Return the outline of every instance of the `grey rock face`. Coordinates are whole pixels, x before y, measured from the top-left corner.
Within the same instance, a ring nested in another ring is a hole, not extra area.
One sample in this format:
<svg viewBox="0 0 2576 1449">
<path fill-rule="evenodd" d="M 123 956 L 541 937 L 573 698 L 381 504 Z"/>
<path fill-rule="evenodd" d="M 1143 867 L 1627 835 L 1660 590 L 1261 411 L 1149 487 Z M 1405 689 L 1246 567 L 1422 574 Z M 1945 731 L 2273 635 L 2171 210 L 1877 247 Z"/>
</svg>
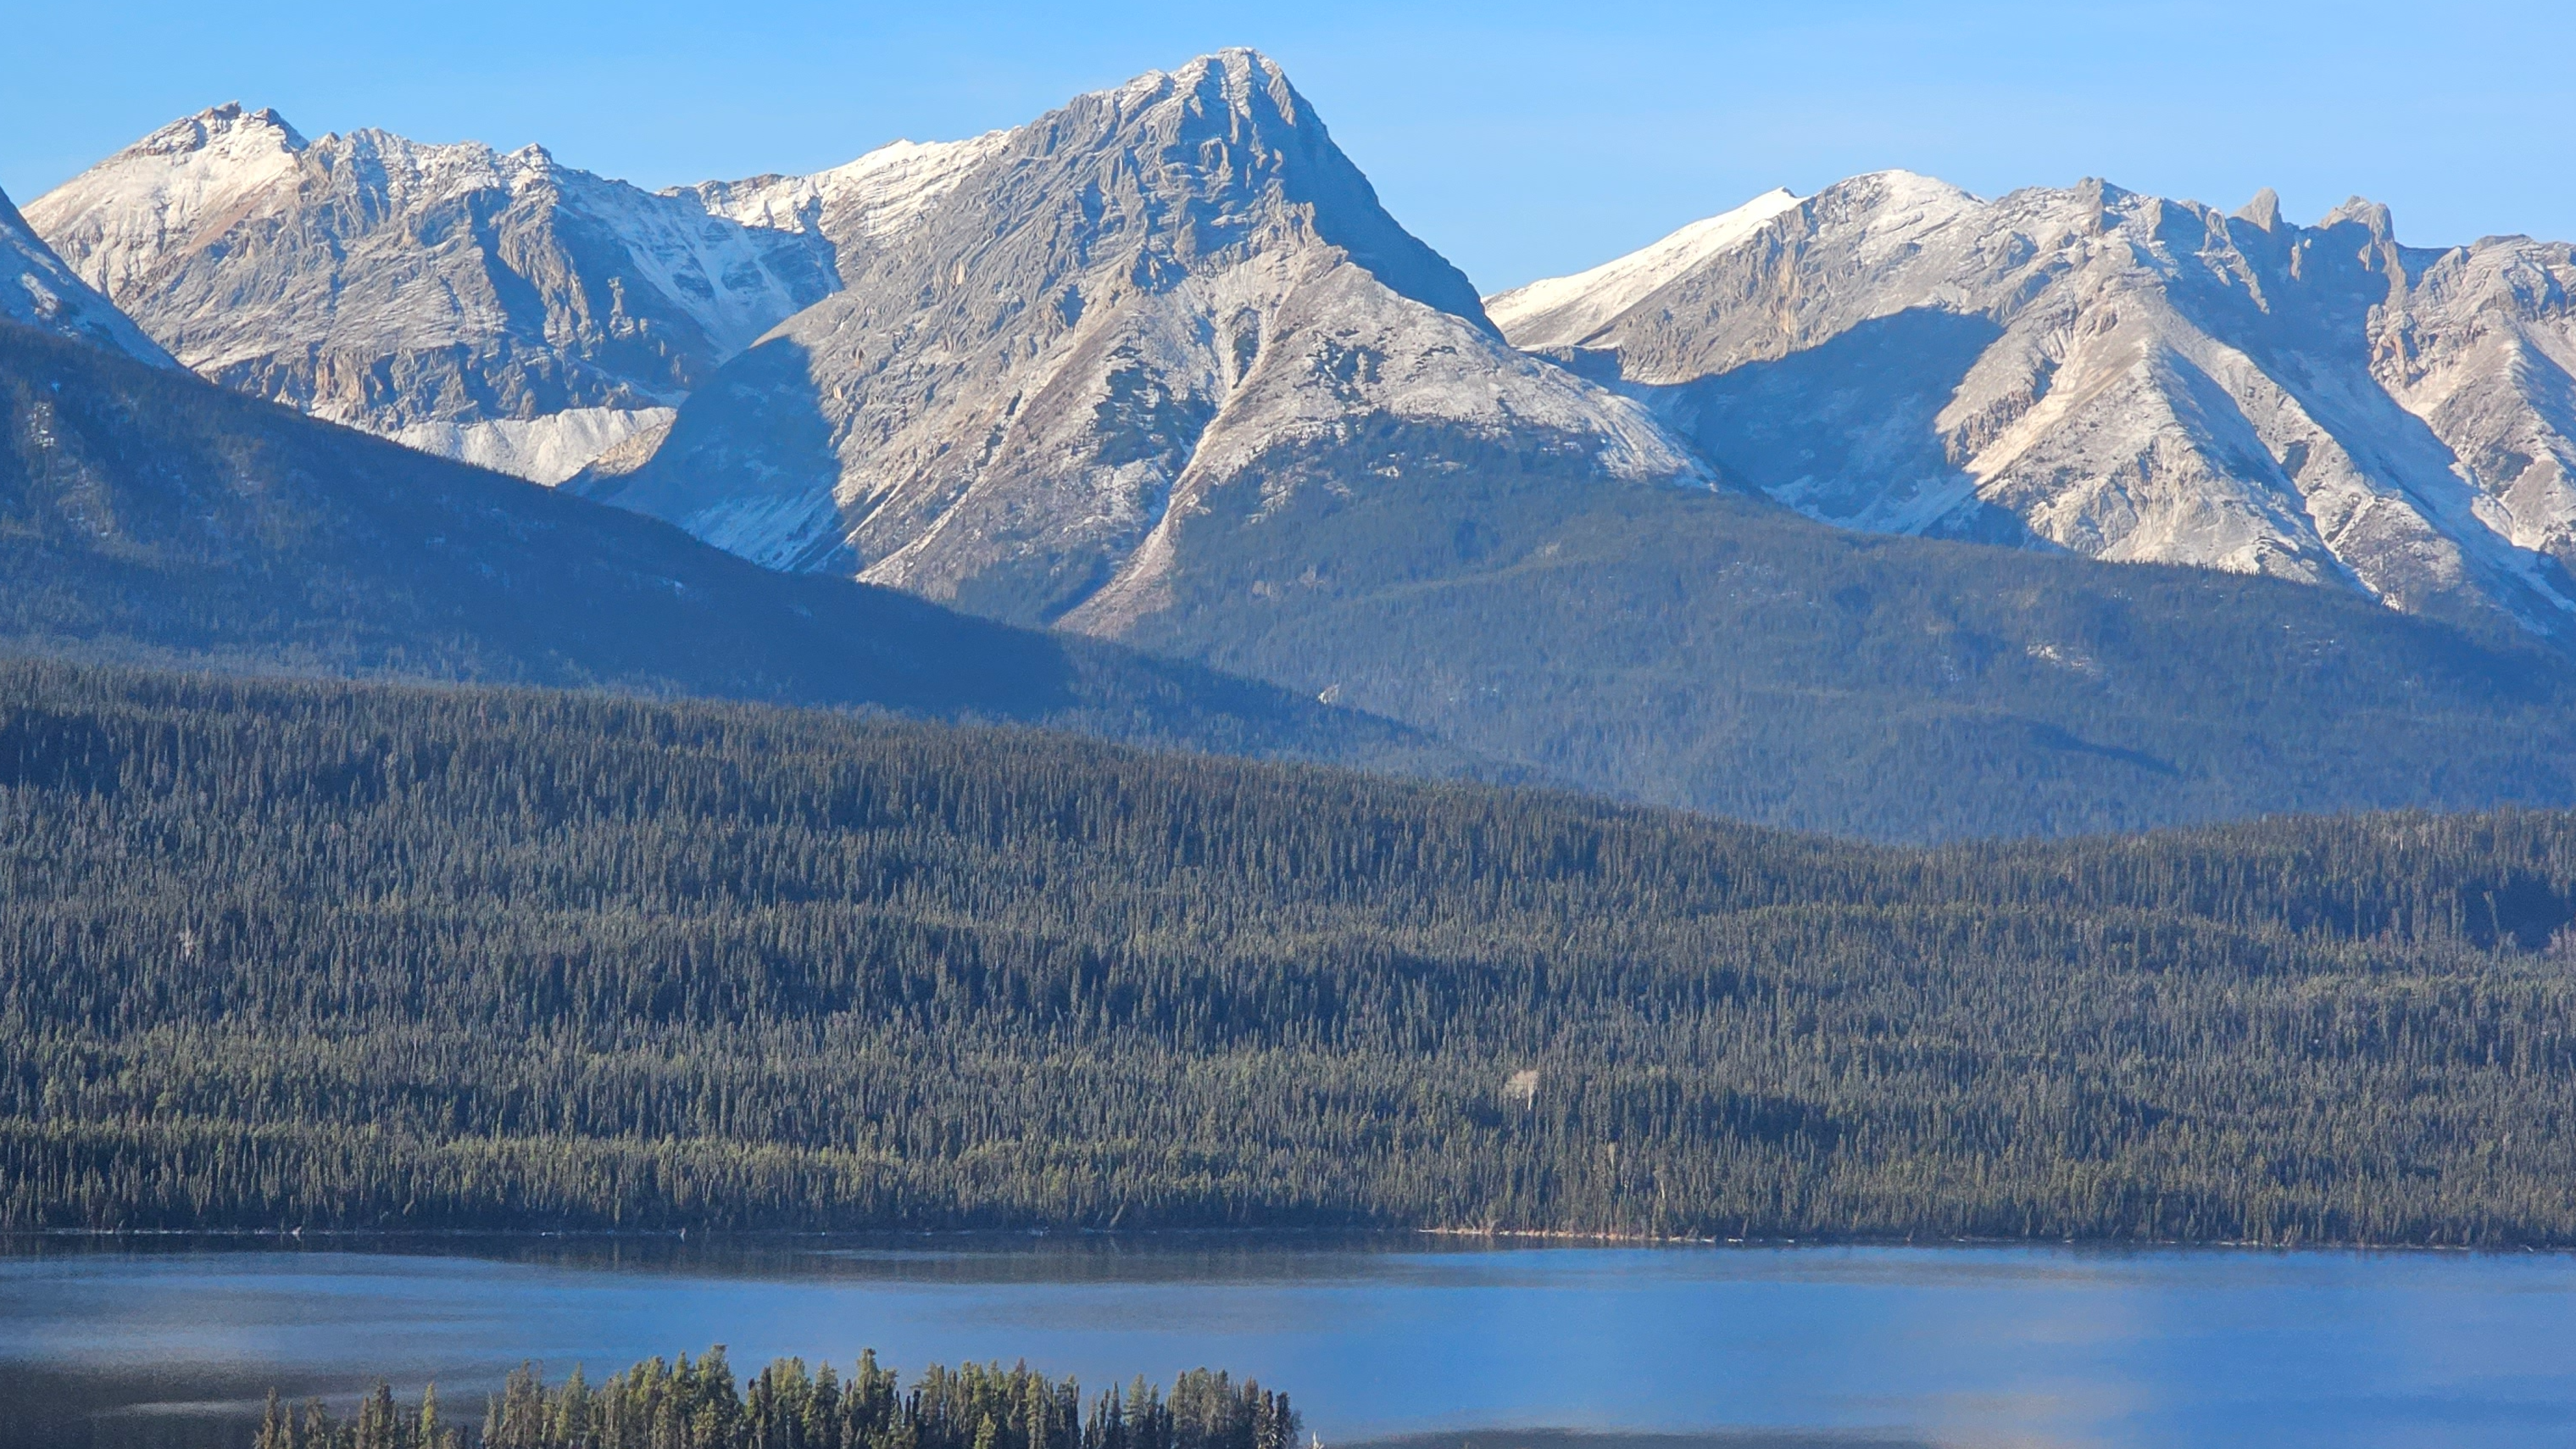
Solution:
<svg viewBox="0 0 2576 1449">
<path fill-rule="evenodd" d="M 376 130 L 307 141 L 273 113 L 223 106 L 165 128 L 36 201 L 27 219 L 77 271 L 190 367 L 223 384 L 345 423 L 552 482 L 631 434 L 667 421 L 667 410 L 728 356 L 835 285 L 829 244 L 818 234 L 753 227 L 710 212 L 695 193 L 658 195 L 559 165 L 539 147 L 503 154 L 478 144 L 422 145 Z"/>
<path fill-rule="evenodd" d="M 1676 248 L 1492 298 L 1491 310 L 1513 340 L 1618 380 L 1728 470 L 1817 518 L 1866 529 L 2017 540 L 2108 559 L 2185 563 L 2360 589 L 2402 609 L 2453 615 L 2501 612 L 2529 629 L 2559 635 L 2576 623 L 2575 338 L 2570 247 L 2507 237 L 2441 252 L 2400 246 L 2385 209 L 2356 200 L 2309 228 L 2284 223 L 2269 192 L 2235 216 L 2093 183 L 1984 200 L 1924 177 L 1888 172 L 1843 182 L 1793 206 L 1770 205 L 1711 248 Z"/>
<path fill-rule="evenodd" d="M 71 271 L 32 230 L 5 194 L 0 192 L 0 318 L 112 349 L 164 368 L 178 366 L 173 359 L 103 297 Z"/>
<path fill-rule="evenodd" d="M 576 484 L 773 567 L 842 571 L 1003 618 L 1116 634 L 1159 606 L 1162 580 L 1186 563 L 1193 531 L 1259 517 L 1289 490 L 1421 486 L 1497 446 L 1572 481 L 1695 478 L 1697 466 L 1638 406 L 1502 343 L 1462 274 L 1396 224 L 1275 63 L 1235 50 L 1089 96 L 993 141 L 947 194 L 845 271 L 846 289 L 787 322 L 688 400 L 661 450 L 642 469 Z M 1303 469 L 1298 459 L 1357 450 L 1364 469 Z"/>
</svg>

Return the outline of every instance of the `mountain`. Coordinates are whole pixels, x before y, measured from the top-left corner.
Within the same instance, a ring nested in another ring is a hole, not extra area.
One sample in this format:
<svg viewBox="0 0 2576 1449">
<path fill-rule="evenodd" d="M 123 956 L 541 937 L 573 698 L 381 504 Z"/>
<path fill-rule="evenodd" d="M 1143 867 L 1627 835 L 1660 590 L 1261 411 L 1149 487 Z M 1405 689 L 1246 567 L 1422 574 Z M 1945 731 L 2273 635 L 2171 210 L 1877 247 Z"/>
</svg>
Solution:
<svg viewBox="0 0 2576 1449">
<path fill-rule="evenodd" d="M 2286 222 L 2270 192 L 2234 215 L 2091 183 L 1984 199 L 1930 179 L 1894 171 L 1845 181 L 1801 202 L 1778 192 L 1589 274 L 1541 282 L 1489 299 L 1490 314 L 1518 346 L 1545 351 L 1642 399 L 1733 476 L 1816 517 L 1852 527 L 2025 542 L 2107 559 L 2183 563 L 2361 591 L 2402 609 L 2453 618 L 2499 616 L 2547 637 L 2576 635 L 2576 312 L 2576 248 L 2511 236 L 2441 250 L 2401 246 L 2386 209 L 2357 199 L 2306 228 Z"/>
<path fill-rule="evenodd" d="M 561 165 L 538 146 L 504 154 L 479 144 L 426 145 L 373 129 L 308 141 L 276 114 L 228 104 L 172 124 L 38 199 L 28 217 L 66 259 L 192 367 L 221 383 L 443 455 L 553 485 L 604 455 L 650 455 L 681 397 L 765 330 L 838 286 L 838 275 L 920 215 L 995 145 L 999 135 L 952 143 L 895 143 L 814 176 L 768 176 L 650 192 Z"/>
<path fill-rule="evenodd" d="M 1589 336 L 1671 281 L 1751 237 L 1773 218 L 1799 205 L 1799 198 L 1784 188 L 1776 188 L 1733 210 L 1692 224 L 1643 249 L 1573 276 L 1540 280 L 1485 300 L 1489 318 L 1508 336 L 1533 346 L 1557 345 L 1528 339 L 1563 336 Z"/>
<path fill-rule="evenodd" d="M 852 574 L 1011 621 L 1112 630 L 1155 603 L 1208 531 L 1246 526 L 1300 498 L 1364 493 L 1402 478 L 1500 470 L 1575 486 L 1696 479 L 1698 467 L 1633 404 L 1503 344 L 1463 275 L 1398 225 L 1274 62 L 1232 50 L 1088 96 L 997 139 L 935 205 L 844 272 L 845 289 L 785 323 L 694 393 L 656 454 L 632 472 L 602 468 L 574 485 L 775 567 Z"/>
<path fill-rule="evenodd" d="M 1950 541 L 1875 538 L 1828 526 L 1701 474 L 1689 446 L 1601 386 L 1498 341 L 1462 277 L 1394 223 L 1274 64 L 1233 51 L 1077 101 L 1008 137 L 829 297 L 727 365 L 689 400 L 659 450 L 632 472 L 601 466 L 571 484 L 775 567 L 857 575 L 993 616 L 1120 640 L 1353 705 L 1589 789 L 1804 828 L 1898 838 L 2130 828 L 2275 811 L 2576 800 L 2567 747 L 2576 671 L 2482 613 L 2454 628 L 2349 594 L 2201 570 L 2147 569 Z M 1550 310 L 1655 291 L 1797 214 L 1784 194 L 1587 283 Z"/>
<path fill-rule="evenodd" d="M 632 434 L 667 423 L 669 409 L 721 361 L 835 285 L 829 244 L 813 233 L 748 226 L 711 212 L 693 192 L 659 195 L 563 166 L 537 146 L 504 154 L 482 144 L 426 145 L 372 129 L 307 141 L 274 112 L 224 105 L 166 127 L 50 192 L 28 208 L 28 220 L 79 273 L 186 364 L 221 384 L 444 454 L 553 483 Z"/>
<path fill-rule="evenodd" d="M 1803 828 L 1898 839 L 2125 829 L 2285 811 L 2576 803 L 2576 666 L 2531 631 L 2547 619 L 2545 558 L 2457 549 L 2452 590 L 2427 586 L 2385 608 L 2322 543 L 2199 557 L 2248 571 L 2106 562 L 2043 540 L 2005 505 L 1917 489 L 1867 515 L 1957 387 L 2011 329 L 1929 282 L 1924 306 L 1871 313 L 1874 279 L 1956 273 L 1960 218 L 1989 205 L 1920 178 L 1882 177 L 1803 201 L 1779 193 L 1594 273 L 1480 304 L 1464 277 L 1394 221 L 1275 64 L 1231 51 L 1083 98 L 1020 129 L 944 146 L 895 148 L 821 176 L 710 184 L 672 201 L 832 258 L 834 290 L 704 377 L 668 429 L 630 435 L 569 485 L 781 570 L 863 578 L 990 618 L 1142 648 L 1383 717 L 1458 750 L 1591 790 Z M 1776 255 L 1783 311 L 1767 323 L 1718 310 L 1747 356 L 1770 347 L 1781 363 L 1698 375 L 1654 350 L 1687 341 L 1675 299 Z M 2010 334 L 2070 357 L 2022 420 L 2073 413 L 2112 437 L 2125 392 L 2077 387 L 2122 355 L 2088 333 Z M 2122 305 L 2080 313 L 2094 330 L 2184 315 L 2088 231 L 2060 240 Z M 2317 309 L 2379 274 L 2306 241 L 2265 305 Z M 1802 447 L 1845 460 L 1847 507 L 1825 508 L 1765 468 Z M 2328 351 L 2281 373 L 2353 415 L 2367 402 Z M 2044 295 L 2060 281 L 2007 234 L 1982 253 Z M 1782 495 L 1828 517 L 2015 544 L 1853 532 L 1781 506 Z M 2212 506 L 2158 527 L 2219 535 L 2253 515 Z M 660 662 L 668 687 L 745 693 L 727 654 L 706 686 Z M 2453 411 L 2507 418 L 2514 395 L 2459 391 Z M 2188 437 L 2161 435 L 2148 456 L 2190 478 Z M 2315 480 L 2356 455 L 2317 443 L 2298 458 Z M 2136 199 L 2106 191 L 2096 214 L 2117 231 Z M 2412 556 L 2437 584 L 2446 557 L 2428 546 Z"/>
<path fill-rule="evenodd" d="M 1201 749 L 1335 759 L 1440 772 L 1464 767 L 1459 756 L 1397 727 L 1192 666 L 1144 658 L 1114 646 L 1011 629 L 863 584 L 770 574 L 649 520 L 410 450 L 89 345 L 0 322 L 0 641 L 9 651 L 238 669 L 599 687 L 1026 722 Z"/>
<path fill-rule="evenodd" d="M 71 271 L 26 222 L 5 194 L 0 192 L 0 319 L 117 350 L 159 367 L 176 367 L 176 362 L 109 302 Z"/>
</svg>

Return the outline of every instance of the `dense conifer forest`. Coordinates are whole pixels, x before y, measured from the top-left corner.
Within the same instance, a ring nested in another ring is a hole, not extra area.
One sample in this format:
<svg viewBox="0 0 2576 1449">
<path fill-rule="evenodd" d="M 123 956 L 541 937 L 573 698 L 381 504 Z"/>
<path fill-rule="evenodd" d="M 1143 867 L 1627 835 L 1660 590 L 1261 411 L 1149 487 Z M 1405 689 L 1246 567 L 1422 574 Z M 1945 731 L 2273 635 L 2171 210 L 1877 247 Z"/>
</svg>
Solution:
<svg viewBox="0 0 2576 1449">
<path fill-rule="evenodd" d="M 342 1417 L 317 1400 L 293 1408 L 271 1393 L 254 1449 L 865 1449 L 1297 1449 L 1299 1420 L 1285 1396 L 1204 1368 L 1179 1375 L 1169 1395 L 1140 1378 L 1123 1390 L 1104 1391 L 1086 1405 L 1077 1382 L 999 1365 L 931 1366 L 905 1392 L 896 1373 L 865 1353 L 845 1381 L 828 1364 L 811 1371 L 801 1359 L 777 1359 L 741 1387 L 720 1345 L 694 1361 L 650 1359 L 593 1386 L 576 1367 L 561 1385 L 549 1385 L 524 1366 L 485 1402 L 479 1428 L 443 1417 L 434 1385 L 416 1403 L 401 1403 L 384 1382 Z"/>
<path fill-rule="evenodd" d="M 1400 1225 L 1692 1235 L 2576 1243 L 2576 817 L 2553 813 L 2293 819 L 2136 837 L 1913 850 L 1844 843 L 1568 796 L 1125 749 L 1064 736 L 580 694 L 229 680 L 17 663 L 0 678 L 0 1227 L 71 1228 Z"/>
</svg>

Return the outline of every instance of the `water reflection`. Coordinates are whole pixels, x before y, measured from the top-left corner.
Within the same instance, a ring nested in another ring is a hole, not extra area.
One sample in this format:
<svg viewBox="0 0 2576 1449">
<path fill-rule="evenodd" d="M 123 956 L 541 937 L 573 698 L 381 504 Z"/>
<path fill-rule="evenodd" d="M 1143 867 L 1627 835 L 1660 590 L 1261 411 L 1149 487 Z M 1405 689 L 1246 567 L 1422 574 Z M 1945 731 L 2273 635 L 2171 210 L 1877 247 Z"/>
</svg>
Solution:
<svg viewBox="0 0 2576 1449">
<path fill-rule="evenodd" d="M 1186 1235 L 1149 1238 L 780 1239 L 726 1243 L 585 1239 L 172 1243 L 17 1242 L 0 1262 L 0 1443 L 197 1445 L 274 1383 L 290 1393 L 352 1394 L 384 1368 L 408 1391 L 434 1377 L 453 1405 L 530 1356 L 555 1372 L 726 1343 L 739 1367 L 789 1352 L 844 1362 L 869 1345 L 898 1365 L 1017 1356 L 1095 1384 L 1210 1363 L 1290 1389 L 1327 1442 L 1381 1441 L 1412 1449 L 1744 1449 L 1777 1444 L 2576 1445 L 2576 1261 L 2566 1257 L 2042 1249 L 1534 1248 L 1413 1237 L 1265 1239 Z M 104 1412 L 74 1423 L 43 1421 L 27 1409 L 68 1389 Z"/>
</svg>

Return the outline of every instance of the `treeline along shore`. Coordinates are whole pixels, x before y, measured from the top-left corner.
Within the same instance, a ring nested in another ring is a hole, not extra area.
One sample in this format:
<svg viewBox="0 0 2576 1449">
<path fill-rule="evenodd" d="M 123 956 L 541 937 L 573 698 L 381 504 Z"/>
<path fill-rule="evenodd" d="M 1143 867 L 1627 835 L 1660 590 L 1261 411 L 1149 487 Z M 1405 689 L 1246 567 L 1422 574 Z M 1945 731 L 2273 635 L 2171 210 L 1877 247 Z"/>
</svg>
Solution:
<svg viewBox="0 0 2576 1449">
<path fill-rule="evenodd" d="M 801 1358 L 778 1358 L 742 1386 L 720 1345 L 698 1358 L 648 1359 L 593 1386 L 577 1366 L 560 1384 L 548 1384 L 530 1366 L 519 1369 L 485 1403 L 478 1423 L 445 1418 L 434 1385 L 406 1403 L 383 1381 L 343 1416 L 317 1400 L 290 1407 L 272 1392 L 253 1449 L 1298 1449 L 1300 1419 L 1285 1396 L 1218 1370 L 1181 1373 L 1168 1393 L 1141 1378 L 1086 1401 L 1074 1379 L 1056 1380 L 1022 1365 L 931 1366 L 908 1389 L 868 1351 L 845 1380 L 827 1363 L 811 1371 Z"/>
<path fill-rule="evenodd" d="M 2137 837 L 1896 850 L 1553 794 L 1123 749 L 1063 736 L 586 694 L 249 681 L 20 663 L 0 666 L 0 1218 L 6 1229 L 1397 1226 L 1703 1235 L 2576 1245 L 2576 817 L 2553 813 L 2288 819 Z"/>
</svg>

